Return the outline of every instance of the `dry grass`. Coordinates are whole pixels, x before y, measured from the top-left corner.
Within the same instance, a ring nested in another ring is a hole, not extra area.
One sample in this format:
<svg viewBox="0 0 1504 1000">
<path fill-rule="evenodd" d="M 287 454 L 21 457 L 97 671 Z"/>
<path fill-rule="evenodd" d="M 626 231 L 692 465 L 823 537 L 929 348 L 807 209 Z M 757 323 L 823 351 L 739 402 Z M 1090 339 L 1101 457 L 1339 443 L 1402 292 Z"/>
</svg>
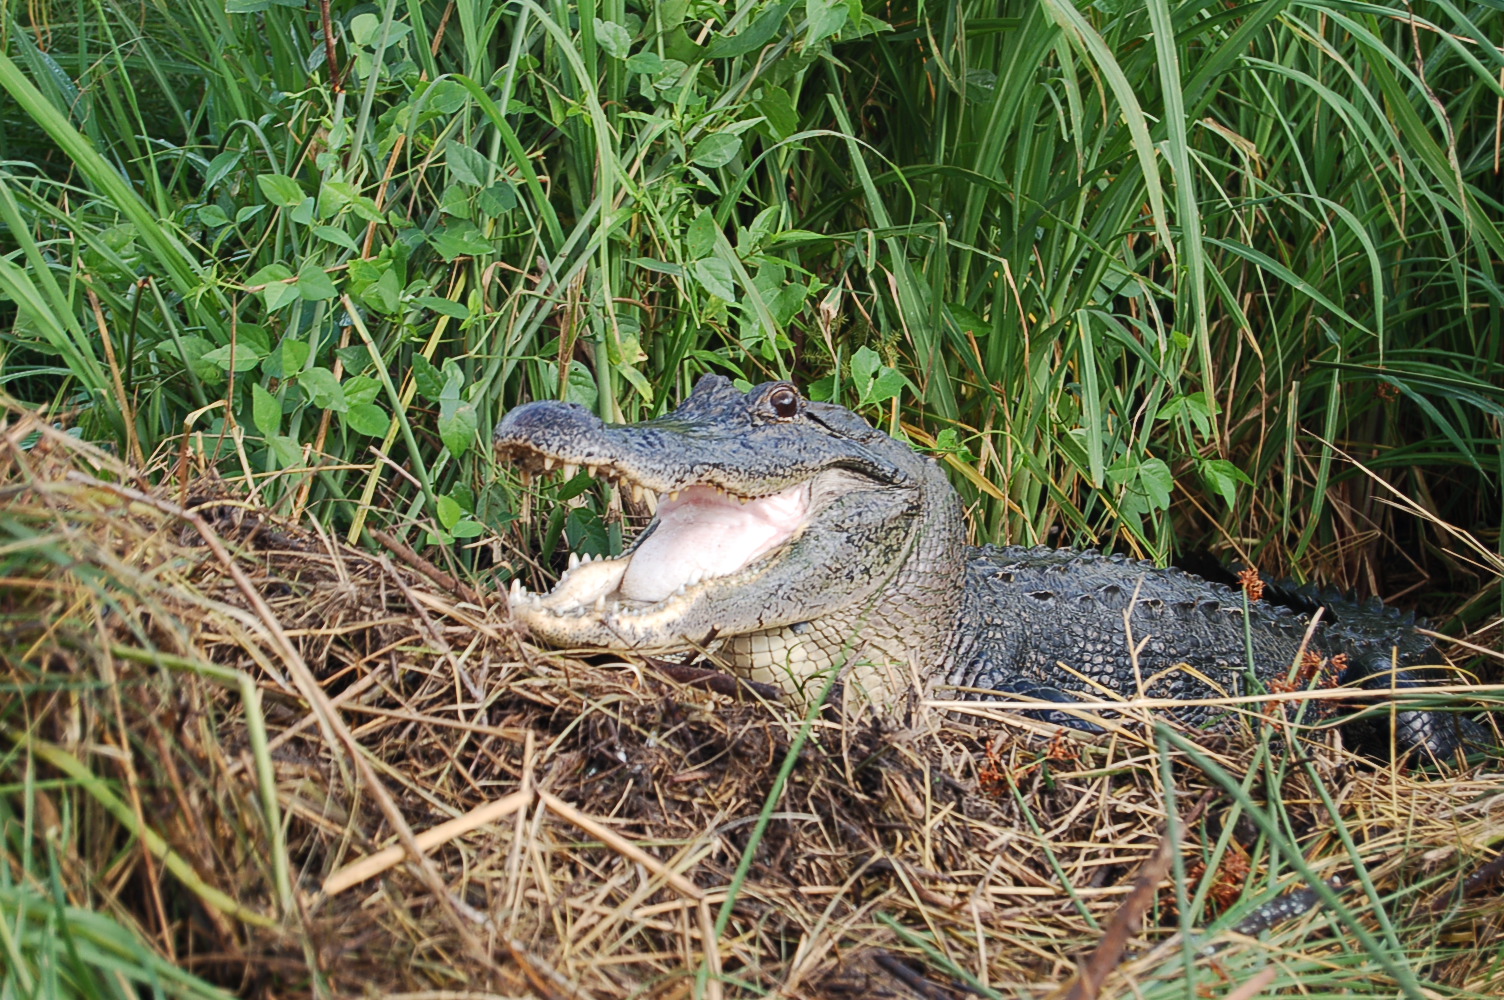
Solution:
<svg viewBox="0 0 1504 1000">
<path fill-rule="evenodd" d="M 906 726 L 846 725 L 672 681 L 644 664 L 587 663 L 523 646 L 508 626 L 505 604 L 385 555 L 344 548 L 307 523 L 287 523 L 209 479 L 151 489 L 108 457 L 32 417 L 13 412 L 0 430 L 0 551 L 8 562 L 0 587 L 0 751 L 10 880 L 39 878 L 25 851 L 57 850 L 59 889 L 71 903 L 112 914 L 177 963 L 243 996 L 595 997 L 784 996 L 874 997 L 1047 996 L 1071 987 L 1117 996 L 1396 995 L 1395 968 L 1410 970 L 1435 995 L 1498 996 L 1504 987 L 1498 944 L 1504 911 L 1494 880 L 1504 828 L 1504 793 L 1484 766 L 1428 777 L 1361 765 L 1325 743 L 1296 759 L 1263 732 L 1210 738 L 1167 752 L 1146 726 L 1106 741 L 1040 738 L 1025 721 L 974 727 L 921 714 Z M 1353 887 L 1340 900 L 1251 938 L 1228 929 L 1302 881 L 1295 863 Z M 1184 838 L 1165 840 L 1168 777 Z M 1235 795 L 1208 776 L 1218 764 L 1238 781 Z"/>
</svg>

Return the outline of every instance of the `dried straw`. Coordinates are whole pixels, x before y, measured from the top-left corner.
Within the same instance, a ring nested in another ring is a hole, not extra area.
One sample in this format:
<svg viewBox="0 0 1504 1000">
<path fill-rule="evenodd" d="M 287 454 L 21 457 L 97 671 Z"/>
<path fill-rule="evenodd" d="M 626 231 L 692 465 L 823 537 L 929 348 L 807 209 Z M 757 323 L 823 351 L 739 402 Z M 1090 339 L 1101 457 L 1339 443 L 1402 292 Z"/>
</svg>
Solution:
<svg viewBox="0 0 1504 1000">
<path fill-rule="evenodd" d="M 342 546 L 309 521 L 291 523 L 209 477 L 154 489 L 108 456 L 32 415 L 14 410 L 0 430 L 0 537 L 4 780 L 38 838 L 52 838 L 69 902 L 113 914 L 182 966 L 245 996 L 572 997 L 703 996 L 880 997 L 1200 995 L 1248 998 L 1284 990 L 1392 994 L 1416 983 L 1492 996 L 1504 991 L 1504 972 L 1488 947 L 1504 920 L 1497 888 L 1504 796 L 1486 763 L 1422 774 L 1354 761 L 1325 729 L 1306 740 L 1283 723 L 1171 742 L 1153 723 L 1128 719 L 1106 740 L 1051 732 L 1008 710 L 969 720 L 919 705 L 907 720 L 837 720 L 676 682 L 646 664 L 541 653 L 517 641 L 498 592 L 453 580 L 404 546 L 385 554 Z M 1248 937 L 1232 929 L 1262 904 L 1303 883 L 1296 870 L 1351 886 L 1322 908 Z M 25 870 L 8 835 L 7 856 L 18 879 Z"/>
</svg>

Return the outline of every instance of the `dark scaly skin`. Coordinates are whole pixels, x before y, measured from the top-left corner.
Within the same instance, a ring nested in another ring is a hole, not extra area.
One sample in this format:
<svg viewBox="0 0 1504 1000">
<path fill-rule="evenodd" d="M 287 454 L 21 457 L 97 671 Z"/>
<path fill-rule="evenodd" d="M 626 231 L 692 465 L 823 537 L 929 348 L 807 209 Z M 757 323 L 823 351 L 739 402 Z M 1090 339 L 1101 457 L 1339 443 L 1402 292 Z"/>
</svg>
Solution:
<svg viewBox="0 0 1504 1000">
<path fill-rule="evenodd" d="M 1250 602 L 1246 634 L 1242 593 L 1185 572 L 1089 551 L 969 547 L 960 500 L 938 466 L 842 407 L 799 400 L 788 383 L 767 383 L 742 394 L 724 378 L 707 375 L 674 413 L 636 425 L 607 425 L 581 407 L 557 402 L 530 403 L 507 414 L 495 432 L 497 452 L 531 472 L 559 464 L 589 466 L 624 485 L 667 494 L 699 483 L 745 497 L 763 497 L 810 482 L 815 509 L 796 538 L 730 576 L 708 579 L 651 606 L 597 598 L 597 581 L 619 576 L 632 553 L 566 574 L 552 595 L 513 595 L 514 616 L 535 638 L 555 646 L 667 652 L 719 645 L 714 656 L 738 673 L 801 693 L 810 680 L 842 667 L 844 683 L 878 706 L 892 705 L 907 693 L 949 683 L 971 696 L 1002 692 L 1061 702 L 1135 696 L 1142 678 L 1147 696 L 1192 700 L 1246 692 L 1246 635 L 1251 636 L 1256 676 L 1265 684 L 1289 674 L 1310 620 L 1300 611 L 1262 601 Z M 1418 666 L 1443 660 L 1412 624 L 1377 605 L 1357 605 L 1307 590 L 1301 600 L 1326 610 L 1307 647 L 1321 657 L 1348 656 L 1346 680 L 1373 688 L 1421 684 Z M 1445 714 L 1404 709 L 1395 713 L 1394 739 L 1401 749 L 1421 745 L 1442 756 L 1457 747 L 1456 728 Z M 1354 731 L 1378 750 L 1390 739 L 1388 716 Z M 1190 705 L 1174 713 L 1194 725 L 1210 720 L 1214 710 Z M 1066 724 L 1082 724 L 1068 713 L 1044 709 L 1042 716 Z M 1130 607 L 1129 623 L 1138 655 L 1130 655 L 1123 617 Z"/>
<path fill-rule="evenodd" d="M 974 551 L 968 567 L 966 623 L 948 682 L 962 688 L 1007 692 L 1066 703 L 1076 692 L 1097 702 L 1140 691 L 1149 697 L 1195 700 L 1235 696 L 1249 689 L 1245 668 L 1249 646 L 1263 684 L 1285 675 L 1300 656 L 1310 618 L 1293 608 L 1260 600 L 1246 603 L 1250 626 L 1245 630 L 1244 593 L 1186 572 L 1120 556 L 1061 549 L 987 546 Z M 1396 687 L 1414 687 L 1420 680 L 1417 666 L 1443 662 L 1430 643 L 1410 622 L 1381 606 L 1343 602 L 1326 593 L 1322 620 L 1305 649 L 1321 657 L 1346 656 L 1349 666 L 1341 680 L 1388 688 L 1397 655 Z M 1423 745 L 1448 753 L 1456 743 L 1450 717 L 1430 711 L 1396 712 L 1396 741 L 1400 747 Z M 1174 714 L 1192 725 L 1207 723 L 1225 709 L 1190 704 Z M 1366 723 L 1356 735 L 1365 742 L 1387 741 L 1389 727 Z M 1067 712 L 1051 712 L 1049 719 L 1073 725 Z M 1130 634 L 1138 656 L 1130 654 Z"/>
</svg>

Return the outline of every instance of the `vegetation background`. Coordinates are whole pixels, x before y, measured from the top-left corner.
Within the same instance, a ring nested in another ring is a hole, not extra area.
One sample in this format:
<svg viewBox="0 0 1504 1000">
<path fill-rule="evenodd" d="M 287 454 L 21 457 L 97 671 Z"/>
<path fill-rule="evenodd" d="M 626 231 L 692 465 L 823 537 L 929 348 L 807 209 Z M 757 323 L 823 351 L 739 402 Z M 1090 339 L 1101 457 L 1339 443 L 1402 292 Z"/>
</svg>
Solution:
<svg viewBox="0 0 1504 1000">
<path fill-rule="evenodd" d="M 705 370 L 759 381 L 789 376 L 945 454 L 973 505 L 980 540 L 1101 542 L 1158 556 L 1193 546 L 1391 594 L 1411 583 L 1490 595 L 1472 618 L 1499 609 L 1497 585 L 1443 552 L 1445 535 L 1391 506 L 1391 491 L 1499 546 L 1503 335 L 1499 9 L 1496 4 L 1312 2 L 861 4 L 856 0 L 646 4 L 249 0 L 122 4 L 78 1 L 6 8 L 0 285 L 8 303 L 1 384 L 16 397 L 71 413 L 80 433 L 141 461 L 198 434 L 228 476 L 273 477 L 262 498 L 318 515 L 354 542 L 374 520 L 411 539 L 447 542 L 503 527 L 518 507 L 516 485 L 484 447 L 495 417 L 523 399 L 564 395 L 626 421 L 663 411 Z M 572 512 L 566 542 L 585 551 L 619 543 L 587 506 Z"/>
<path fill-rule="evenodd" d="M 0 23 L 0 388 L 140 466 L 166 467 L 184 446 L 288 516 L 311 512 L 337 536 L 374 548 L 376 527 L 491 587 L 515 569 L 494 564 L 494 531 L 552 560 L 621 544 L 606 496 L 523 523 L 520 485 L 486 448 L 489 426 L 521 400 L 565 396 L 621 421 L 663 412 L 704 372 L 794 380 L 943 456 L 971 506 L 977 540 L 1110 545 L 1162 559 L 1192 549 L 1422 603 L 1460 633 L 1497 619 L 1504 463 L 1503 8 L 1499 3 L 1167 0 L 629 2 L 197 0 L 11 0 Z M 555 501 L 597 490 L 585 478 L 541 488 Z M 1479 547 L 1459 546 L 1447 525 L 1470 531 Z"/>
</svg>

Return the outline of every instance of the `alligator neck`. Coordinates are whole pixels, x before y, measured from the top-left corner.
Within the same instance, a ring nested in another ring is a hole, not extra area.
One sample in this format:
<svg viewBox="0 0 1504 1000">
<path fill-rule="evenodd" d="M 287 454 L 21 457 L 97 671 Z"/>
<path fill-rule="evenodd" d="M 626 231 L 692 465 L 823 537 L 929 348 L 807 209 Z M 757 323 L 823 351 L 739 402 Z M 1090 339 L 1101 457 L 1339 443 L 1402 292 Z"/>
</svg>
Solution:
<svg viewBox="0 0 1504 1000">
<path fill-rule="evenodd" d="M 873 598 L 808 621 L 727 637 L 715 657 L 731 671 L 749 679 L 776 685 L 801 701 L 818 695 L 832 669 L 840 671 L 848 700 L 854 694 L 875 705 L 892 705 L 907 692 L 925 689 L 935 680 L 946 676 L 960 643 L 967 595 L 966 572 L 969 550 L 966 540 L 966 522 L 959 498 L 937 466 L 930 464 L 914 514 L 915 526 L 904 551 L 892 553 L 890 576 L 875 589 Z"/>
</svg>

